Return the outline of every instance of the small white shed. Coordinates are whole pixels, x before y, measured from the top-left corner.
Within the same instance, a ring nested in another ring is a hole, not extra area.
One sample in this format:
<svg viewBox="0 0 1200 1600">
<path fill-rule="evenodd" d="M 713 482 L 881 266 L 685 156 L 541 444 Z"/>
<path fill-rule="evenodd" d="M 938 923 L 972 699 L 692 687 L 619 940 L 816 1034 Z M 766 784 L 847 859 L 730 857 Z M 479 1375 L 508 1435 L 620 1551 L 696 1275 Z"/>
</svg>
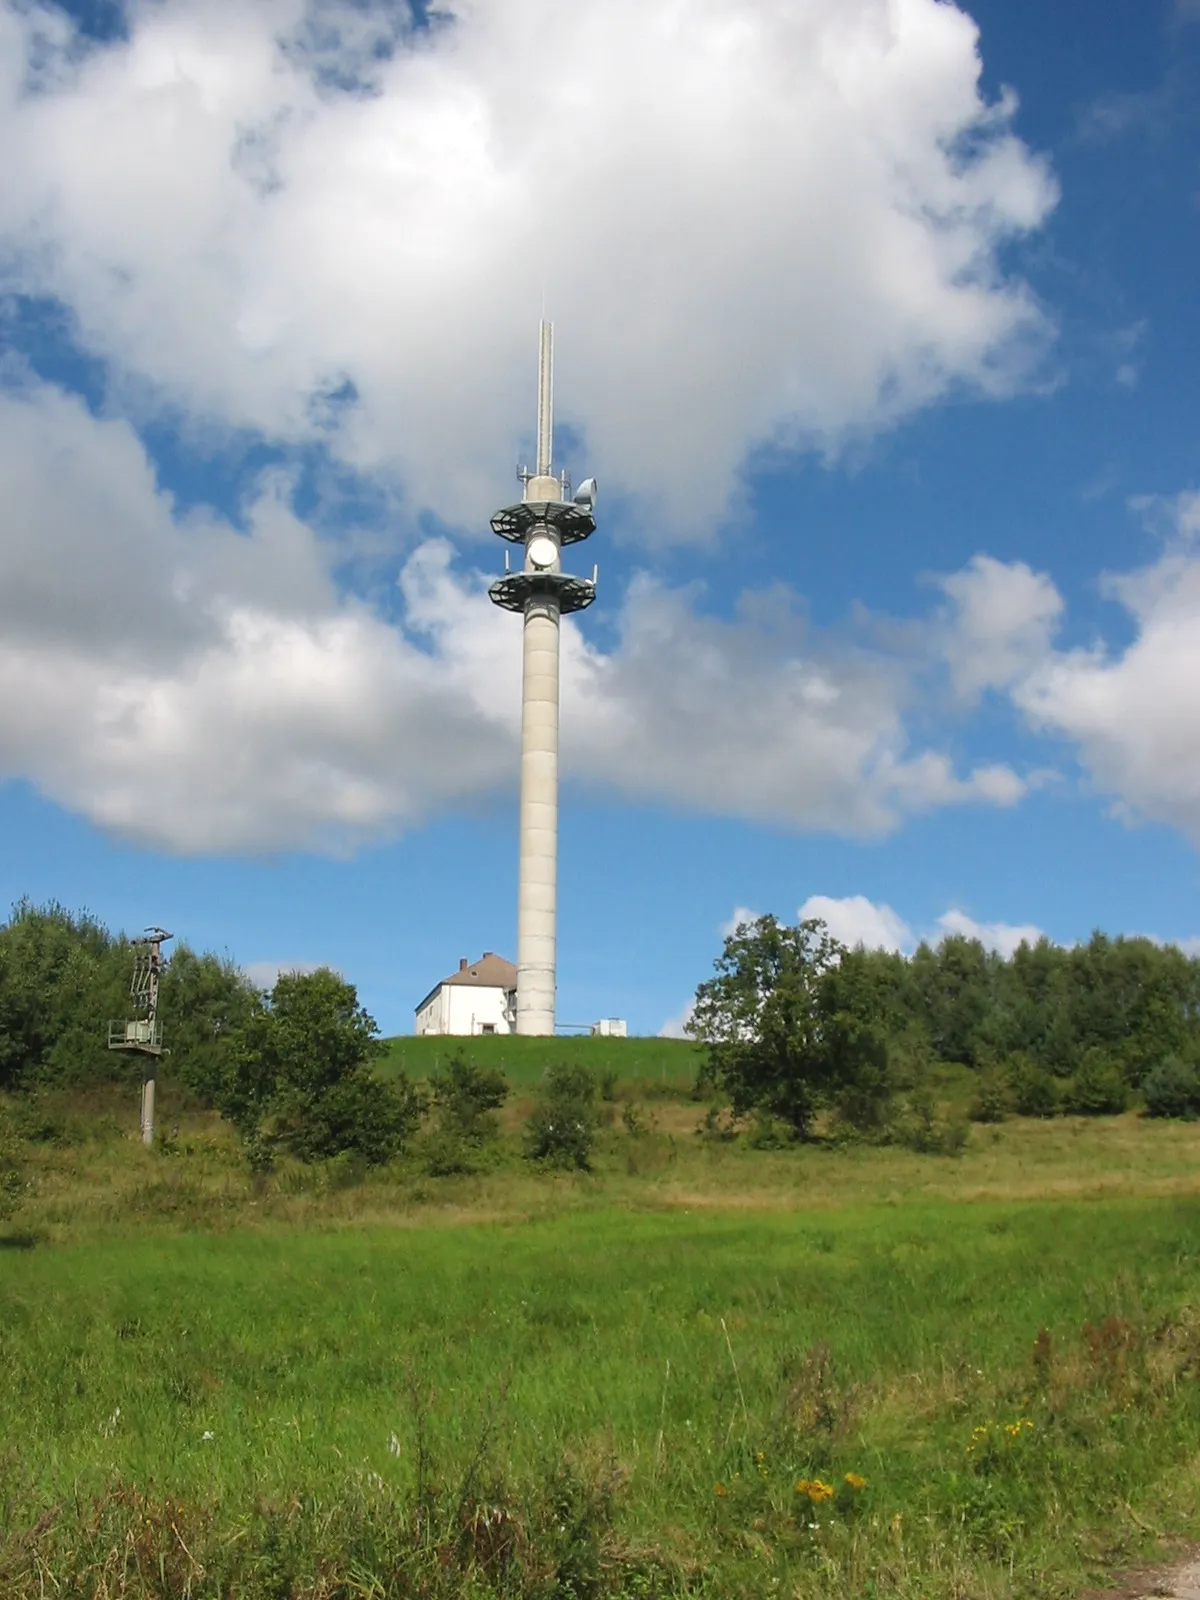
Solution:
<svg viewBox="0 0 1200 1600">
<path fill-rule="evenodd" d="M 507 1034 L 515 1032 L 517 969 L 513 963 L 492 952 L 486 952 L 475 964 L 461 958 L 457 971 L 439 982 L 416 1007 L 415 1031 L 418 1035 L 429 1034 L 468 1036 L 487 1034 Z"/>
</svg>

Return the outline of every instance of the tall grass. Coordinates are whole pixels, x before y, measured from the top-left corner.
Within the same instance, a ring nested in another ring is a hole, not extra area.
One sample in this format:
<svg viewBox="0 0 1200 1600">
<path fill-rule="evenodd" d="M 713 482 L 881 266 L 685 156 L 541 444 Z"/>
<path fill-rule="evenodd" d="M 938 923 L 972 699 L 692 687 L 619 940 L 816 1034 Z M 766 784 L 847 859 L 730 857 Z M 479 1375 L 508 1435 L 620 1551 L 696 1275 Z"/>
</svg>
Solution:
<svg viewBox="0 0 1200 1600">
<path fill-rule="evenodd" d="M 775 1587 L 825 1593 L 1045 1593 L 1146 1540 L 1195 1526 L 1200 1420 L 1199 1204 L 1193 1201 L 857 1208 L 815 1217 L 596 1214 L 460 1229 L 185 1237 L 3 1255 L 0 1339 L 4 1525 L 11 1531 L 0 1568 L 4 1594 L 38 1593 L 38 1556 L 91 1595 L 118 1553 L 165 1536 L 179 1580 L 170 1588 L 145 1571 L 121 1593 L 138 1594 L 765 1594 Z M 482 1518 L 493 1517 L 526 1552 L 490 1569 L 477 1547 Z M 554 1545 L 567 1514 L 579 1520 L 575 1553 Z M 573 1590 L 559 1568 L 587 1566 Z"/>
<path fill-rule="evenodd" d="M 757 1150 L 706 1129 L 702 1104 L 633 1092 L 626 1074 L 589 1174 L 540 1174 L 517 1154 L 529 1089 L 519 1089 L 480 1172 L 434 1180 L 418 1145 L 396 1166 L 372 1174 L 335 1162 L 252 1178 L 230 1130 L 163 1083 L 160 1147 L 141 1148 L 132 1096 L 48 1097 L 20 1108 L 31 1186 L 0 1263 L 0 1595 L 282 1600 L 703 1596 L 1051 1597 L 1200 1528 L 1200 1127 L 1119 1118 L 1013 1122 L 975 1132 L 961 1160 L 874 1148 Z"/>
</svg>

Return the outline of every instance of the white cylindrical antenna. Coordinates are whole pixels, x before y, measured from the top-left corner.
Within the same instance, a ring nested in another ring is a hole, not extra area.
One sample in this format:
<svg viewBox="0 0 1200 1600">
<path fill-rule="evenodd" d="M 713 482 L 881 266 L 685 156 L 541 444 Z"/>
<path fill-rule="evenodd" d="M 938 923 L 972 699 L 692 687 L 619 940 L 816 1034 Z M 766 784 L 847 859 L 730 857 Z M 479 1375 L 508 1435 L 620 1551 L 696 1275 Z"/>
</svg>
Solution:
<svg viewBox="0 0 1200 1600">
<path fill-rule="evenodd" d="M 537 473 L 538 477 L 549 475 L 552 461 L 553 431 L 553 324 L 546 320 L 541 320 L 539 329 L 540 341 L 537 434 Z"/>
</svg>

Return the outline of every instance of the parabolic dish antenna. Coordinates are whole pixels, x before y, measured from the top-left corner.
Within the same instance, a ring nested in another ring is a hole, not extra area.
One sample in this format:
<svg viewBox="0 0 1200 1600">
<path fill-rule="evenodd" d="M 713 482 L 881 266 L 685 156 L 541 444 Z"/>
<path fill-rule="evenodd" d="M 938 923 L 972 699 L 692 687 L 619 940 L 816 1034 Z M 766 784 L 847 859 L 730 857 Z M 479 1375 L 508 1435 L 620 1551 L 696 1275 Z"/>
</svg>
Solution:
<svg viewBox="0 0 1200 1600">
<path fill-rule="evenodd" d="M 527 554 L 531 565 L 540 570 L 547 570 L 553 566 L 558 557 L 558 548 L 555 541 L 546 534 L 536 534 L 528 541 Z"/>
</svg>

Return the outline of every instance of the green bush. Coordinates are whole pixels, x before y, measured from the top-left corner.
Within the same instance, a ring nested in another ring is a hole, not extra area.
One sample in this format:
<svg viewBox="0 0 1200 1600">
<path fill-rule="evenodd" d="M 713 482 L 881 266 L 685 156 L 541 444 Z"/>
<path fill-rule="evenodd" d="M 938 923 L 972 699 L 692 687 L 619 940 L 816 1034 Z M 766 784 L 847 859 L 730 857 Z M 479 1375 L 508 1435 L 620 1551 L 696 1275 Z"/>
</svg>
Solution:
<svg viewBox="0 0 1200 1600">
<path fill-rule="evenodd" d="M 494 1113 L 504 1102 L 510 1091 L 509 1083 L 501 1071 L 465 1058 L 459 1049 L 443 1067 L 430 1076 L 429 1085 L 434 1120 L 422 1142 L 421 1152 L 425 1169 L 430 1176 L 440 1177 L 467 1174 L 477 1170 L 481 1148 L 494 1139 L 498 1129 Z"/>
<path fill-rule="evenodd" d="M 597 1129 L 597 1085 L 593 1074 L 583 1065 L 558 1064 L 548 1068 L 544 1076 L 541 1096 L 530 1115 L 525 1132 L 525 1153 L 528 1158 L 558 1167 L 588 1169 Z"/>
<path fill-rule="evenodd" d="M 15 1132 L 12 1118 L 7 1106 L 0 1105 L 0 1221 L 7 1220 L 15 1211 L 20 1203 L 24 1187 L 24 1178 L 20 1144 Z"/>
<path fill-rule="evenodd" d="M 419 1123 L 423 1108 L 420 1096 L 405 1078 L 386 1084 L 359 1068 L 315 1095 L 283 1092 L 271 1122 L 272 1141 L 301 1161 L 309 1162 L 353 1154 L 369 1165 L 384 1165 L 396 1156 Z"/>
<path fill-rule="evenodd" d="M 1061 1109 L 1061 1093 L 1059 1084 L 1050 1074 L 1038 1067 L 1026 1055 L 1016 1055 L 1009 1058 L 1007 1066 L 1007 1077 L 1014 1110 L 1021 1116 L 1047 1118 L 1055 1117 Z"/>
<path fill-rule="evenodd" d="M 969 1125 L 961 1116 L 944 1117 L 932 1092 L 926 1088 L 918 1088 L 902 1102 L 890 1126 L 890 1141 L 920 1153 L 956 1156 L 962 1152 L 969 1138 Z"/>
<path fill-rule="evenodd" d="M 495 1121 L 491 1114 L 504 1103 L 510 1091 L 508 1080 L 499 1070 L 467 1060 L 460 1050 L 448 1061 L 443 1069 L 432 1074 L 429 1080 L 430 1096 L 439 1127 L 445 1133 L 476 1144 L 481 1143 L 495 1133 Z"/>
<path fill-rule="evenodd" d="M 758 1110 L 752 1114 L 746 1137 L 748 1145 L 755 1150 L 772 1150 L 784 1148 L 795 1141 L 795 1131 L 786 1123 L 764 1111 Z"/>
<path fill-rule="evenodd" d="M 1194 1119 L 1200 1112 L 1200 1075 L 1195 1064 L 1176 1056 L 1168 1056 L 1147 1074 L 1141 1086 L 1147 1116 Z"/>
<path fill-rule="evenodd" d="M 1002 1075 L 993 1069 L 985 1069 L 980 1075 L 968 1112 L 970 1120 L 978 1123 L 993 1124 L 1006 1120 L 1012 1109 L 1012 1101 L 1009 1086 Z"/>
<path fill-rule="evenodd" d="M 1102 1049 L 1092 1048 L 1084 1053 L 1077 1071 L 1065 1087 L 1063 1094 L 1063 1108 L 1071 1114 L 1087 1116 L 1120 1114 L 1128 1106 L 1128 1090 L 1117 1062 Z"/>
</svg>

